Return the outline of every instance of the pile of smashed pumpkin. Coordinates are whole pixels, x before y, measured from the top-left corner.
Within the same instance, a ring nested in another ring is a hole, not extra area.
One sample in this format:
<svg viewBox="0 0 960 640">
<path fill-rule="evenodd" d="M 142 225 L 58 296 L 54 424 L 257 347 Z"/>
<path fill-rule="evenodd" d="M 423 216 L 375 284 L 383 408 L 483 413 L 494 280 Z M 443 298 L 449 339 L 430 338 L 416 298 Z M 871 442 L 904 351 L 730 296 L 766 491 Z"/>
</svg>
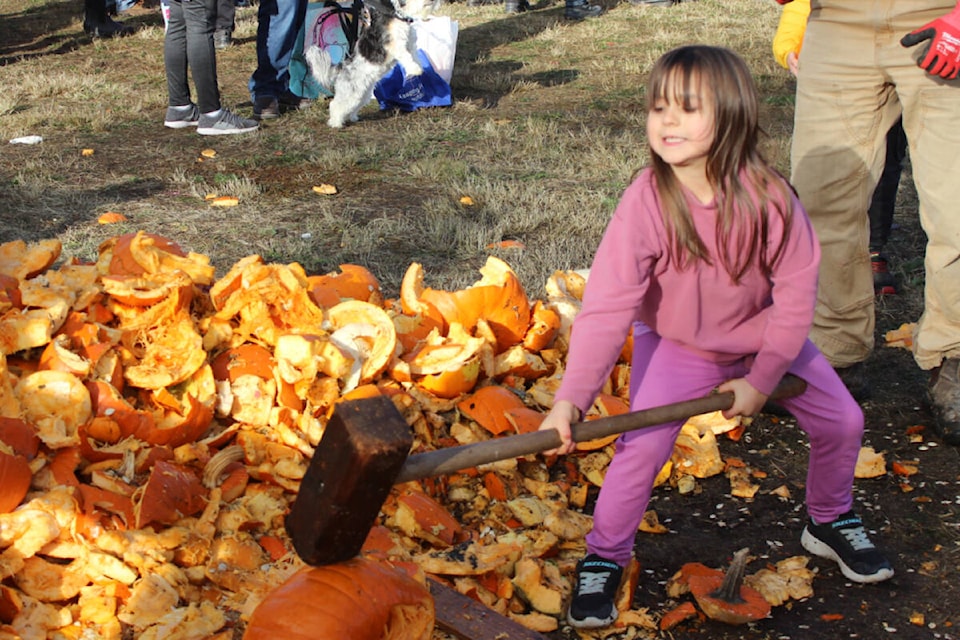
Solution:
<svg viewBox="0 0 960 640">
<path fill-rule="evenodd" d="M 437 579 L 532 630 L 557 630 L 591 518 L 583 513 L 590 487 L 600 485 L 612 454 L 611 439 L 581 444 L 579 453 L 553 460 L 532 456 L 395 486 L 358 559 L 332 567 L 307 568 L 293 550 L 282 523 L 328 420 L 340 401 L 385 394 L 395 404 L 414 432 L 417 452 L 535 430 L 551 404 L 585 281 L 582 273 L 558 270 L 545 285 L 546 299 L 530 301 L 513 270 L 502 260 L 490 256 L 476 284 L 456 292 L 426 288 L 422 266 L 410 264 L 397 299 L 385 299 L 376 278 L 361 265 L 342 265 L 337 272 L 312 277 L 298 264 L 267 264 L 258 256 L 245 257 L 218 279 L 206 256 L 185 251 L 170 239 L 138 231 L 104 241 L 95 264 L 62 258 L 58 240 L 0 244 L 0 598 L 0 638 L 275 639 L 280 618 L 296 618 L 303 637 L 429 639 L 435 631 L 427 578 Z M 734 495 L 750 498 L 758 489 L 750 468 L 719 456 L 716 433 L 736 437 L 743 426 L 714 415 L 689 421 L 658 481 L 689 492 L 699 478 L 726 472 Z M 633 565 L 620 592 L 620 617 L 611 629 L 581 634 L 585 637 L 640 637 L 702 613 L 687 601 L 671 612 L 634 609 L 630 600 L 639 570 Z M 810 595 L 810 573 L 803 558 L 789 558 L 746 578 L 773 606 Z M 630 347 L 627 339 L 621 358 L 587 419 L 626 412 Z M 669 596 L 680 602 L 706 566 L 685 565 L 671 581 Z M 651 510 L 640 529 L 654 534 L 666 531 Z"/>
</svg>

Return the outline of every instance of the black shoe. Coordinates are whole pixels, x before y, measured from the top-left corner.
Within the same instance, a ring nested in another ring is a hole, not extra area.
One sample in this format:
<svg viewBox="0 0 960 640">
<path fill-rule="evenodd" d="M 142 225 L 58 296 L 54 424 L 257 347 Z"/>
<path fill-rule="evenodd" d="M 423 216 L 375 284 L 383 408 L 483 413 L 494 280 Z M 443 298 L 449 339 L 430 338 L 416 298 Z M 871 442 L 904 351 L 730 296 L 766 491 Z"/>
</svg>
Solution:
<svg viewBox="0 0 960 640">
<path fill-rule="evenodd" d="M 564 18 L 570 20 L 579 20 L 599 16 L 603 11 L 602 7 L 589 4 L 588 0 L 567 0 L 565 5 Z"/>
<path fill-rule="evenodd" d="M 505 9 L 505 13 L 512 14 L 525 12 L 531 9 L 531 6 L 527 0 L 506 0 L 504 4 Z"/>
<path fill-rule="evenodd" d="M 226 49 L 232 46 L 232 34 L 226 30 L 218 30 L 214 32 L 213 40 L 214 38 L 214 45 L 216 49 L 221 50 Z"/>
<path fill-rule="evenodd" d="M 595 554 L 589 554 L 577 564 L 577 580 L 567 617 L 568 624 L 577 628 L 598 628 L 607 626 L 616 620 L 618 613 L 615 604 L 615 598 L 623 573 L 622 567 Z"/>
<path fill-rule="evenodd" d="M 313 100 L 296 95 L 288 90 L 281 94 L 278 100 L 281 111 L 304 110 L 308 108 L 313 104 Z"/>
<path fill-rule="evenodd" d="M 845 367 L 834 367 L 841 380 L 857 402 L 862 402 L 870 398 L 871 392 L 869 383 L 866 377 L 866 366 L 862 361 Z"/>
<path fill-rule="evenodd" d="M 896 278 L 889 272 L 887 258 L 878 252 L 871 252 L 870 254 L 875 294 L 878 295 L 894 295 L 898 294 Z"/>
<path fill-rule="evenodd" d="M 278 119 L 280 115 L 279 99 L 269 96 L 261 96 L 254 99 L 253 112 L 253 118 L 261 120 Z"/>
<path fill-rule="evenodd" d="M 836 561 L 843 575 L 854 582 L 863 583 L 874 583 L 888 579 L 894 575 L 894 571 L 890 563 L 872 543 L 859 517 L 852 511 L 848 511 L 832 523 L 816 524 L 810 518 L 801 536 L 801 544 L 806 550 L 815 555 Z"/>
<path fill-rule="evenodd" d="M 134 29 L 128 25 L 115 21 L 108 17 L 104 22 L 99 22 L 85 21 L 83 27 L 85 32 L 92 38 L 104 38 L 123 37 L 134 33 Z"/>
<path fill-rule="evenodd" d="M 940 366 L 931 372 L 927 393 L 930 407 L 935 419 L 934 424 L 935 432 L 947 443 L 953 445 L 960 445 L 960 358 L 955 357 L 945 359 Z"/>
</svg>

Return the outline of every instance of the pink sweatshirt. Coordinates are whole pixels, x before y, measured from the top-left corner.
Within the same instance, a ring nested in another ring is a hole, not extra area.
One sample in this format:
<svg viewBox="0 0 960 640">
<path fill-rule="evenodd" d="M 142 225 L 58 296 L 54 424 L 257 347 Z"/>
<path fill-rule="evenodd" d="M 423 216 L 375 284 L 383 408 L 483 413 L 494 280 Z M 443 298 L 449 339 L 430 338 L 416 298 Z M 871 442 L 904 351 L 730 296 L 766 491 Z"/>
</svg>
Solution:
<svg viewBox="0 0 960 640">
<path fill-rule="evenodd" d="M 806 213 L 792 192 L 794 214 L 783 254 L 770 277 L 763 276 L 758 268 L 746 271 L 739 285 L 734 285 L 717 257 L 710 266 L 700 260 L 679 271 L 669 258 L 669 247 L 652 170 L 647 169 L 626 189 L 596 253 L 587 282 L 582 309 L 575 320 L 564 378 L 555 400 L 569 400 L 584 412 L 589 408 L 608 377 L 634 321 L 642 321 L 661 337 L 677 343 L 711 361 L 727 365 L 744 357 L 756 356 L 746 378 L 757 390 L 769 395 L 798 355 L 811 329 L 815 305 L 820 248 Z M 715 203 L 703 205 L 689 192 L 686 197 L 697 231 L 712 256 L 716 256 Z M 771 246 L 776 246 L 784 231 L 778 214 L 769 216 Z"/>
</svg>

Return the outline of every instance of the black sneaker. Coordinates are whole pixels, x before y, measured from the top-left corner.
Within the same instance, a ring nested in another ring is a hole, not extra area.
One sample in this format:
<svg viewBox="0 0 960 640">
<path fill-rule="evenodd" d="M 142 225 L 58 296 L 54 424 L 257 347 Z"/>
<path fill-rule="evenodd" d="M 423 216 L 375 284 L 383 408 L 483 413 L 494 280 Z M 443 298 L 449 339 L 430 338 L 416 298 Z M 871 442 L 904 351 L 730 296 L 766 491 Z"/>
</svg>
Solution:
<svg viewBox="0 0 960 640">
<path fill-rule="evenodd" d="M 254 118 L 260 120 L 277 119 L 280 115 L 280 108 L 278 98 L 270 96 L 261 96 L 254 99 L 253 114 Z"/>
<path fill-rule="evenodd" d="M 833 560 L 837 562 L 843 575 L 854 582 L 863 583 L 874 583 L 889 579 L 895 573 L 890 563 L 872 543 L 860 519 L 853 511 L 848 511 L 832 523 L 816 524 L 810 519 L 801 536 L 801 544 L 806 550 L 815 555 Z"/>
<path fill-rule="evenodd" d="M 607 626 L 617 619 L 618 613 L 615 604 L 615 598 L 623 573 L 622 567 L 595 554 L 589 554 L 577 564 L 577 580 L 571 603 L 568 611 L 567 620 L 570 625 L 577 628 L 598 628 Z"/>
<path fill-rule="evenodd" d="M 115 21 L 108 17 L 103 22 L 85 21 L 83 25 L 84 31 L 91 37 L 105 39 L 117 37 L 124 37 L 133 34 L 135 30 L 131 27 L 120 22 Z"/>
<path fill-rule="evenodd" d="M 885 256 L 878 252 L 871 252 L 870 255 L 874 286 L 875 295 L 894 295 L 898 294 L 896 278 L 889 272 L 888 262 Z"/>
<path fill-rule="evenodd" d="M 279 96 L 278 101 L 280 111 L 284 112 L 291 111 L 302 111 L 310 108 L 313 103 L 312 99 L 299 96 L 288 90 L 284 92 Z"/>
</svg>

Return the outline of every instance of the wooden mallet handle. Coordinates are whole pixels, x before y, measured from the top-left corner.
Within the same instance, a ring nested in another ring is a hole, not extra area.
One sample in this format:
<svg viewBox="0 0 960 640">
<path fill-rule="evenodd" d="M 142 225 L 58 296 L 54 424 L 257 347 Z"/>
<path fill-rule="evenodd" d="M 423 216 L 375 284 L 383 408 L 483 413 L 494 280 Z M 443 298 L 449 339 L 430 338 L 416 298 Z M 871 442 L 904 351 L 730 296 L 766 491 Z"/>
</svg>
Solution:
<svg viewBox="0 0 960 640">
<path fill-rule="evenodd" d="M 559 447 L 562 443 L 556 430 L 544 430 L 417 454 L 409 457 L 404 464 L 395 482 L 399 483 L 448 473 L 484 464 L 550 450 Z M 574 442 L 582 442 L 687 418 L 720 410 L 727 410 L 733 405 L 734 397 L 731 392 L 712 394 L 702 398 L 670 404 L 624 414 L 575 424 L 570 428 Z M 805 381 L 789 375 L 784 377 L 770 397 L 775 400 L 798 395 L 803 392 L 806 386 Z"/>
</svg>

